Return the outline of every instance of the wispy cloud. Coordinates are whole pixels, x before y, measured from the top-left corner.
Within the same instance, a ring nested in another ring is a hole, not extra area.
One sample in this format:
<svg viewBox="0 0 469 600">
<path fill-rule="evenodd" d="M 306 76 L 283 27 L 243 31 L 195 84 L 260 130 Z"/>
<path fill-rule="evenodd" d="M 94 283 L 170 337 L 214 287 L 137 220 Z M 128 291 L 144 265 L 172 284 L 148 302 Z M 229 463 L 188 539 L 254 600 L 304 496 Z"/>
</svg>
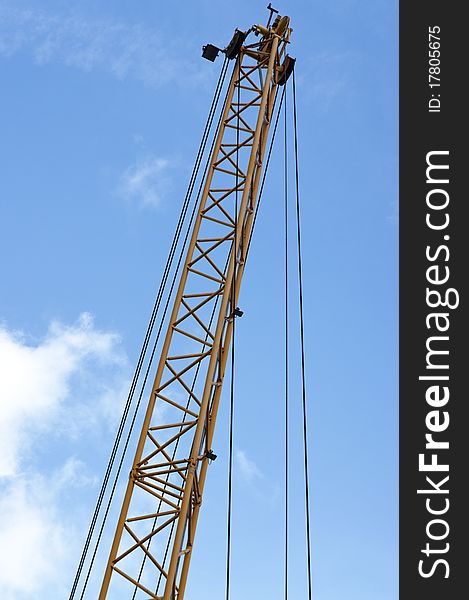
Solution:
<svg viewBox="0 0 469 600">
<path fill-rule="evenodd" d="M 60 594 L 67 585 L 67 576 L 71 555 L 70 541 L 79 538 L 78 531 L 71 535 L 73 519 L 68 509 L 64 509 L 60 502 L 62 494 L 76 491 L 77 487 L 94 485 L 95 479 L 87 473 L 85 465 L 72 457 L 60 468 L 46 475 L 38 473 L 23 474 L 11 479 L 3 487 L 0 502 L 0 512 L 2 516 L 0 526 L 0 593 L 3 600 L 17 600 L 21 598 L 35 598 L 39 595 L 52 597 L 51 592 L 56 591 Z"/>
<path fill-rule="evenodd" d="M 5 600 L 15 600 L 42 597 L 63 597 L 77 549 L 72 547 L 75 540 L 80 540 L 79 507 L 79 491 L 96 487 L 98 478 L 82 460 L 67 452 L 67 442 L 77 434 L 77 423 L 81 423 L 81 436 L 89 436 L 99 419 L 107 421 L 109 409 L 107 396 L 104 408 L 101 401 L 103 386 L 98 382 L 103 379 L 108 380 L 107 394 L 115 371 L 122 373 L 120 380 L 126 376 L 126 359 L 116 333 L 98 330 L 89 314 L 85 313 L 72 325 L 53 322 L 44 338 L 33 343 L 25 334 L 0 326 L 0 512 L 0 597 Z M 43 451 L 52 451 L 53 460 L 40 460 Z M 117 385 L 114 400 L 116 409 L 122 399 L 116 397 L 123 385 Z M 70 512 L 70 502 L 73 498 L 74 511 Z M 74 427 L 67 426 L 74 421 Z"/>
<path fill-rule="evenodd" d="M 120 179 L 118 190 L 121 196 L 130 201 L 135 202 L 142 206 L 148 206 L 157 207 L 168 193 L 172 186 L 170 174 L 171 169 L 175 166 L 174 162 L 167 159 L 153 156 L 148 156 L 139 160 L 125 170 Z"/>
<path fill-rule="evenodd" d="M 235 454 L 237 466 L 239 470 L 239 473 L 243 481 L 247 483 L 251 483 L 262 476 L 261 472 L 255 463 L 255 462 L 250 459 L 245 451 L 237 449 Z"/>
<path fill-rule="evenodd" d="M 133 78 L 151 87 L 158 87 L 170 83 L 182 83 L 186 86 L 200 82 L 205 73 L 199 64 L 198 54 L 188 51 L 183 40 L 167 39 L 162 33 L 142 24 L 128 24 L 109 18 L 87 18 L 72 10 L 56 14 L 36 9 L 22 9 L 10 3 L 2 3 L 0 7 L 0 56 L 8 57 L 20 52 L 27 53 L 38 66 L 56 63 L 79 69 L 86 72 L 101 71 L 120 79 Z"/>
<path fill-rule="evenodd" d="M 39 344 L 29 344 L 23 334 L 0 327 L 0 363 L 2 373 L 0 379 L 0 477 L 13 476 L 19 471 L 22 459 L 27 455 L 36 438 L 55 425 L 56 421 L 70 396 L 73 377 L 80 373 L 86 379 L 86 370 L 90 360 L 103 364 L 121 364 L 125 360 L 119 345 L 119 339 L 117 334 L 96 330 L 91 315 L 84 313 L 75 324 L 66 326 L 58 322 L 52 323 L 46 336 Z"/>
<path fill-rule="evenodd" d="M 322 52 L 310 56 L 305 60 L 299 73 L 298 81 L 305 102 L 315 103 L 315 107 L 325 111 L 328 110 L 332 103 L 346 91 L 350 86 L 350 77 L 349 73 L 351 60 L 355 61 L 349 53 L 340 53 Z"/>
<path fill-rule="evenodd" d="M 0 572 L 0 590 L 3 598 L 9 600 L 37 591 L 38 579 L 50 585 L 57 577 L 55 570 L 55 561 L 62 565 L 61 555 L 65 551 L 63 530 L 61 525 L 57 520 L 56 510 L 44 480 L 36 477 L 34 483 L 23 478 L 7 486 L 2 492 L 0 507 L 2 518 L 0 526 L 0 561 L 2 565 Z"/>
</svg>

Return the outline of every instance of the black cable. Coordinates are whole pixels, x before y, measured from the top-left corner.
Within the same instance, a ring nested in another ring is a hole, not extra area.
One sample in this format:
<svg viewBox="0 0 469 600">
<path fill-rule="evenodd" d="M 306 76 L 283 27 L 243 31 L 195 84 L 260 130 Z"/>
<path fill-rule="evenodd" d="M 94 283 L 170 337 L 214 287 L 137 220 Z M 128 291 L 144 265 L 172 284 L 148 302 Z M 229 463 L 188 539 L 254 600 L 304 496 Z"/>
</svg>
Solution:
<svg viewBox="0 0 469 600">
<path fill-rule="evenodd" d="M 148 347 L 171 269 L 192 194 L 213 121 L 226 74 L 227 68 L 226 59 L 222 66 L 212 102 L 190 179 L 165 267 L 151 315 L 127 400 L 115 440 L 100 492 L 72 588 L 69 600 L 73 600 L 78 585 L 94 531 L 117 453 L 141 372 Z M 100 534 L 81 596 L 83 598 L 101 535 Z M 131 424 L 128 439 L 132 431 L 139 406 L 138 402 Z M 153 350 L 147 370 L 148 374 L 154 354 Z M 101 534 L 108 513 L 107 509 L 100 533 Z M 111 501 L 115 489 L 114 485 L 111 494 Z M 127 448 L 126 444 L 120 467 Z M 155 348 L 159 338 L 159 333 L 154 346 Z"/>
<path fill-rule="evenodd" d="M 233 315 L 232 337 L 231 360 L 230 402 L 229 433 L 229 457 L 228 480 L 228 495 L 227 518 L 227 546 L 226 569 L 226 600 L 229 600 L 230 594 L 231 557 L 231 528 L 232 506 L 232 482 L 233 460 L 233 432 L 234 410 L 234 394 L 235 372 L 235 318 Z"/>
<path fill-rule="evenodd" d="M 285 277 L 284 281 L 285 291 L 284 301 L 285 321 L 284 341 L 285 345 L 285 404 L 284 408 L 285 414 L 285 429 L 284 433 L 285 455 L 285 471 L 284 475 L 285 487 L 284 508 L 285 512 L 284 551 L 284 599 L 288 600 L 288 538 L 289 530 L 288 509 L 289 461 L 289 439 L 288 435 L 289 431 L 289 314 L 288 291 L 289 274 L 288 273 L 289 261 L 288 216 L 288 155 L 287 122 L 287 98 L 285 95 L 284 112 L 284 261 Z"/>
<path fill-rule="evenodd" d="M 235 313 L 236 305 L 236 278 L 238 254 L 238 238 L 237 234 L 238 222 L 238 194 L 239 172 L 239 134 L 240 120 L 239 116 L 241 108 L 240 106 L 241 64 L 240 58 L 238 55 L 237 112 L 236 143 L 237 147 L 236 152 L 236 171 L 234 217 L 233 263 L 233 272 L 230 308 L 230 317 L 232 321 L 231 362 L 230 401 L 229 432 L 229 455 L 228 478 L 227 528 L 226 580 L 226 600 L 229 600 L 230 594 L 231 558 L 231 532 L 232 510 L 232 482 L 233 460 L 233 437 L 235 374 L 235 330 L 236 318 Z"/>
<path fill-rule="evenodd" d="M 295 173 L 296 201 L 297 241 L 298 267 L 300 330 L 301 360 L 302 405 L 303 415 L 304 468 L 305 489 L 307 551 L 308 581 L 308 600 L 312 599 L 311 551 L 310 520 L 309 481 L 308 458 L 307 412 L 306 394 L 305 363 L 304 324 L 303 295 L 302 260 L 301 239 L 301 225 L 300 204 L 299 181 L 298 145 L 297 124 L 297 115 L 296 92 L 295 71 L 293 71 L 293 106 L 294 128 Z"/>
</svg>

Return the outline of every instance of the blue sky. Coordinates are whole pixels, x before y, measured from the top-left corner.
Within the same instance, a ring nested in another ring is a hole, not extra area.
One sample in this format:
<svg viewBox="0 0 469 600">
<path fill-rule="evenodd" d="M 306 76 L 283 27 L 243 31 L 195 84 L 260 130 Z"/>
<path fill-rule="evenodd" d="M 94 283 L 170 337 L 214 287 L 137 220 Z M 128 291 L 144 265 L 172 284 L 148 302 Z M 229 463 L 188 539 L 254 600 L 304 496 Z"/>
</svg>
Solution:
<svg viewBox="0 0 469 600">
<path fill-rule="evenodd" d="M 196 1 L 183 3 L 86 0 L 74 5 L 58 0 L 0 2 L 0 165 L 0 370 L 0 565 L 0 595 L 4 600 L 66 597 L 133 368 L 135 364 L 220 66 L 200 59 L 200 46 L 208 42 L 225 46 L 235 27 L 246 28 L 265 19 L 265 2 Z M 397 595 L 397 3 L 390 0 L 297 1 L 274 5 L 293 19 L 292 54 L 297 57 L 301 184 L 302 193 L 312 504 L 313 586 L 315 600 L 393 600 Z M 237 407 L 236 411 L 232 598 L 282 598 L 282 355 L 281 152 L 274 157 L 240 298 L 245 314 L 237 329 Z M 218 458 L 209 473 L 187 598 L 216 599 L 223 595 L 226 503 L 227 395 L 215 433 Z M 291 597 L 306 597 L 299 398 L 296 379 L 292 387 L 292 482 Z"/>
</svg>

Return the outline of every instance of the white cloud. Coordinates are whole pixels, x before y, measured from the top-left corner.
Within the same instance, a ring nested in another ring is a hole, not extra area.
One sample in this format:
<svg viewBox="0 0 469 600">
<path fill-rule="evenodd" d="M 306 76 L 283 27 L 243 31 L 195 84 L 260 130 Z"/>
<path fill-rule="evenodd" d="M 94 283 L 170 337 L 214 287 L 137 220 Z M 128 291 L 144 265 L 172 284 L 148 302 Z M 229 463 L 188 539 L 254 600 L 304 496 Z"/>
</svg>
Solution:
<svg viewBox="0 0 469 600">
<path fill-rule="evenodd" d="M 262 477 L 262 474 L 255 462 L 249 459 L 245 451 L 238 449 L 235 454 L 237 465 L 242 479 L 247 483 L 252 483 L 256 479 Z"/>
<path fill-rule="evenodd" d="M 18 598 L 35 598 L 43 591 L 43 596 L 53 597 L 52 591 L 57 591 L 57 597 L 63 594 L 69 582 L 67 578 L 72 555 L 71 541 L 78 538 L 77 532 L 71 536 L 73 517 L 69 512 L 60 507 L 60 496 L 67 490 L 95 484 L 95 478 L 87 474 L 85 465 L 75 458 L 69 458 L 62 467 L 48 476 L 35 473 L 25 474 L 11 479 L 4 488 L 0 500 L 0 565 L 0 593 L 2 600 L 18 600 Z"/>
<path fill-rule="evenodd" d="M 62 526 L 57 522 L 55 512 L 44 496 L 44 486 L 40 490 L 22 480 L 3 491 L 0 506 L 2 517 L 0 524 L 0 562 L 2 566 L 0 573 L 0 590 L 4 599 L 12 600 L 20 595 L 34 593 L 40 580 L 46 585 L 56 579 L 55 565 L 62 563 L 60 556 L 64 550 L 64 539 Z"/>
<path fill-rule="evenodd" d="M 0 477 L 15 475 L 20 468 L 22 458 L 26 456 L 36 437 L 54 425 L 67 399 L 69 399 L 73 377 L 80 373 L 86 377 L 86 367 L 90 360 L 103 364 L 123 364 L 124 358 L 119 346 L 119 338 L 113 333 L 102 332 L 94 328 L 92 317 L 86 313 L 81 315 L 78 322 L 68 327 L 57 322 L 52 323 L 45 338 L 41 343 L 34 345 L 28 344 L 24 336 L 0 327 Z"/>
<path fill-rule="evenodd" d="M 56 487 L 56 491 L 60 491 L 62 487 L 69 486 L 80 488 L 90 486 L 94 486 L 98 483 L 99 479 L 96 475 L 90 475 L 84 462 L 73 456 L 68 458 L 61 468 L 54 476 L 54 482 Z"/>
<path fill-rule="evenodd" d="M 140 24 L 127 24 L 108 18 L 87 18 L 79 15 L 76 10 L 58 14 L 36 9 L 23 9 L 11 4 L 1 4 L 0 9 L 0 55 L 8 57 L 20 51 L 28 53 L 37 65 L 58 63 L 87 72 L 98 70 L 120 79 L 131 77 L 155 88 L 170 83 L 180 83 L 186 86 L 199 82 L 207 75 L 201 67 L 198 53 L 191 52 L 182 39 L 167 39 L 153 28 Z"/>
<path fill-rule="evenodd" d="M 122 196 L 128 200 L 136 202 L 143 206 L 151 206 L 156 207 L 160 205 L 162 200 L 171 188 L 171 179 L 168 172 L 173 168 L 174 163 L 166 159 L 150 156 L 138 161 L 126 169 L 120 179 L 119 186 L 119 191 Z"/>
<path fill-rule="evenodd" d="M 4 600 L 15 600 L 42 597 L 65 597 L 79 548 L 75 547 L 82 536 L 80 497 L 97 486 L 100 479 L 83 461 L 67 452 L 70 439 L 77 436 L 99 435 L 96 426 L 108 420 L 110 412 L 111 385 L 116 379 L 114 370 L 121 374 L 114 392 L 114 407 L 120 402 L 127 365 L 117 334 L 98 330 L 89 314 L 84 312 L 72 326 L 53 322 L 43 340 L 32 342 L 23 334 L 0 326 L 0 513 L 0 597 Z M 46 459 L 40 459 L 41 451 L 46 451 Z M 107 386 L 103 387 L 99 382 L 106 378 Z"/>
</svg>

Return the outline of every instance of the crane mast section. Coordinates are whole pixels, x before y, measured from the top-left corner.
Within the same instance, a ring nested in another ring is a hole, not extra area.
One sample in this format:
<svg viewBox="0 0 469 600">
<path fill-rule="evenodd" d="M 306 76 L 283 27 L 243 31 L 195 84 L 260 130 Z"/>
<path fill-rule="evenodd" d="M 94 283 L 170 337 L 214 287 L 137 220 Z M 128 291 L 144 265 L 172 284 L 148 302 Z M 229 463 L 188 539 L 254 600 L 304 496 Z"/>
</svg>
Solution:
<svg viewBox="0 0 469 600">
<path fill-rule="evenodd" d="M 245 265 L 277 86 L 277 81 L 290 31 L 287 26 L 280 36 L 271 29 L 265 32 L 260 42 L 242 47 L 233 71 L 190 242 L 140 435 L 100 593 L 99 600 L 128 594 L 135 587 L 143 593 L 143 597 L 155 600 L 183 600 L 207 470 L 239 292 Z"/>
</svg>

